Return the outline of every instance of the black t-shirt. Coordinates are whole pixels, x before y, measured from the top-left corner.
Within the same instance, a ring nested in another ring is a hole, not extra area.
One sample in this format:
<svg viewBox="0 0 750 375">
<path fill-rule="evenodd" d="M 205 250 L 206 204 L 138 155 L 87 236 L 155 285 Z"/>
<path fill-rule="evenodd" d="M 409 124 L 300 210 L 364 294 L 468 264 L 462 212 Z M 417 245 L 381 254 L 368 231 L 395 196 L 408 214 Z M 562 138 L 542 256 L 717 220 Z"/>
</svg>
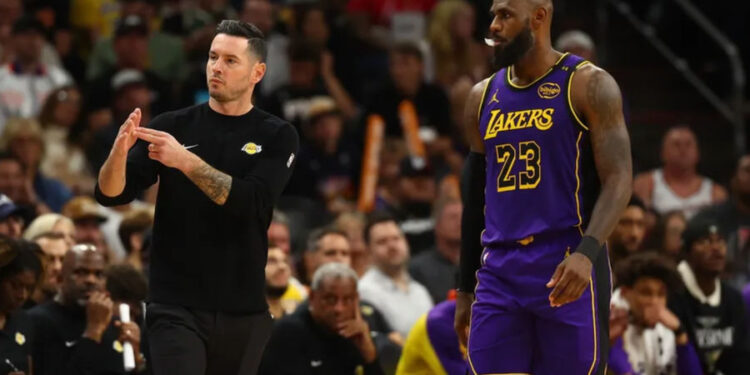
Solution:
<svg viewBox="0 0 750 375">
<path fill-rule="evenodd" d="M 86 317 L 84 307 L 67 307 L 53 301 L 49 301 L 33 308 L 27 312 L 34 324 L 33 367 L 35 375 L 87 374 L 106 375 L 116 375 L 125 374 L 123 362 L 123 344 L 117 341 L 119 330 L 111 324 L 103 335 L 99 343 L 83 337 L 86 325 Z"/>
<path fill-rule="evenodd" d="M 380 375 L 382 371 L 377 360 L 370 364 L 364 364 L 364 360 L 353 342 L 316 324 L 313 319 L 308 309 L 298 308 L 294 313 L 279 320 L 275 325 L 270 339 L 266 347 L 259 371 L 259 375 L 344 375 L 355 374 L 357 367 L 362 366 L 364 375 Z"/>
<path fill-rule="evenodd" d="M 28 373 L 29 369 L 29 360 L 32 354 L 34 332 L 32 322 L 27 313 L 23 311 L 18 311 L 7 316 L 5 325 L 0 332 L 0 356 L 2 356 L 0 362 L 0 374 L 6 374 L 18 370 Z"/>
<path fill-rule="evenodd" d="M 423 83 L 414 98 L 407 98 L 399 92 L 391 82 L 376 92 L 367 102 L 367 114 L 381 114 L 386 125 L 385 130 L 386 137 L 401 137 L 403 133 L 398 110 L 400 104 L 403 100 L 408 99 L 413 102 L 418 115 L 420 128 L 431 128 L 438 134 L 444 136 L 451 136 L 453 132 L 451 121 L 450 102 L 441 88 L 435 85 Z"/>
<path fill-rule="evenodd" d="M 161 115 L 153 119 L 149 127 L 169 133 L 212 167 L 232 177 L 231 189 L 224 205 L 216 204 L 181 172 L 148 158 L 147 142 L 138 141 L 128 155 L 126 185 L 123 192 L 117 197 L 104 197 L 97 184 L 96 197 L 101 204 L 109 206 L 125 204 L 159 179 L 159 184 L 150 257 L 150 280 L 149 301 L 212 311 L 254 313 L 267 310 L 264 287 L 268 240 L 267 231 L 274 206 L 290 175 L 298 150 L 298 134 L 290 124 L 257 108 L 239 116 L 228 116 L 217 113 L 205 103 Z"/>
<path fill-rule="evenodd" d="M 702 303 L 686 290 L 669 296 L 669 309 L 675 313 L 686 328 L 690 339 L 697 351 L 706 374 L 741 375 L 750 374 L 750 351 L 744 305 L 741 294 L 723 282 L 721 286 L 720 304 L 716 306 Z"/>
</svg>

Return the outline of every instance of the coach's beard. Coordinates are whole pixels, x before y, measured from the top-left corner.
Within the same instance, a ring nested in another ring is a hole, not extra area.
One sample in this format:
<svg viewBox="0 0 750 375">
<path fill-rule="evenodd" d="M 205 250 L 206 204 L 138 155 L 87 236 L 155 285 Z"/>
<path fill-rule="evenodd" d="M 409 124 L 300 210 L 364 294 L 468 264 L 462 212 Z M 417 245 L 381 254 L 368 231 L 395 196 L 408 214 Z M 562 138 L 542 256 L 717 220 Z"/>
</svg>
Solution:
<svg viewBox="0 0 750 375">
<path fill-rule="evenodd" d="M 530 27 L 527 25 L 506 46 L 495 46 L 493 49 L 494 55 L 493 64 L 498 70 L 512 65 L 519 61 L 533 46 L 534 39 Z"/>
</svg>

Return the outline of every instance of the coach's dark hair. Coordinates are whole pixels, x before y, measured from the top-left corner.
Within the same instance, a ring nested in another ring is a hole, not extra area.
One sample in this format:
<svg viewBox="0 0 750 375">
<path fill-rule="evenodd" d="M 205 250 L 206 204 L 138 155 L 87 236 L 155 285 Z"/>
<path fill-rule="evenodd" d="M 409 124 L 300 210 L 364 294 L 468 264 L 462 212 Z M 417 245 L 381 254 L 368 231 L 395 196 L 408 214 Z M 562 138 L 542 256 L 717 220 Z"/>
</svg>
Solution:
<svg viewBox="0 0 750 375">
<path fill-rule="evenodd" d="M 349 240 L 349 238 L 345 232 L 339 229 L 332 227 L 322 227 L 314 230 L 308 235 L 307 248 L 306 250 L 309 252 L 314 252 L 318 251 L 319 247 L 319 243 L 322 238 L 328 235 L 338 235 L 343 237 Z"/>
<path fill-rule="evenodd" d="M 682 287 L 682 285 L 680 277 L 676 270 L 676 266 L 674 262 L 654 251 L 647 251 L 631 255 L 617 266 L 616 271 L 617 283 L 621 286 L 633 287 L 640 278 L 652 278 L 657 279 L 665 283 L 669 291 L 674 291 Z"/>
<path fill-rule="evenodd" d="M 365 243 L 369 246 L 370 237 L 371 228 L 378 224 L 389 222 L 393 222 L 397 224 L 396 220 L 393 216 L 388 213 L 384 211 L 376 211 L 369 216 L 365 225 L 363 233 Z"/>
<path fill-rule="evenodd" d="M 216 28 L 216 34 L 225 34 L 234 36 L 247 38 L 249 51 L 257 56 L 261 62 L 265 62 L 267 57 L 267 48 L 263 33 L 255 25 L 237 20 L 222 20 Z"/>
</svg>

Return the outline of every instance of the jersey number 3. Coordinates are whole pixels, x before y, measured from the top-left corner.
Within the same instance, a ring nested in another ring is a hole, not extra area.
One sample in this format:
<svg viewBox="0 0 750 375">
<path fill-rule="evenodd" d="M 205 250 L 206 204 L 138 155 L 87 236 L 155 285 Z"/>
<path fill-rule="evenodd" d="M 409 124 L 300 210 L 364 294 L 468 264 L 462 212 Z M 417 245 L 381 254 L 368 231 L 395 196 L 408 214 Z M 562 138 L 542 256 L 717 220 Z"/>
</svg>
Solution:
<svg viewBox="0 0 750 375">
<path fill-rule="evenodd" d="M 495 146 L 497 162 L 502 165 L 497 180 L 497 192 L 502 192 L 511 191 L 516 189 L 516 175 L 510 175 L 517 157 L 521 160 L 525 160 L 526 164 L 525 170 L 518 173 L 518 188 L 522 190 L 533 189 L 537 187 L 540 181 L 541 175 L 541 165 L 540 146 L 533 141 L 519 142 L 518 148 L 511 144 L 504 144 Z"/>
</svg>

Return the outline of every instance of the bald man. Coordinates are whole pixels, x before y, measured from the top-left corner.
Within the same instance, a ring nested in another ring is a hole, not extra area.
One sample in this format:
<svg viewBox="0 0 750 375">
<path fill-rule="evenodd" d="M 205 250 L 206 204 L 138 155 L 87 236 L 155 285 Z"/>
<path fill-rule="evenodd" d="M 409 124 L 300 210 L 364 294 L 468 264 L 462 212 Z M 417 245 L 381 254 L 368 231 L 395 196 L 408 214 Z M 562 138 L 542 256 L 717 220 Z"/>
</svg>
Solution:
<svg viewBox="0 0 750 375">
<path fill-rule="evenodd" d="M 113 318 L 116 308 L 104 289 L 105 283 L 104 270 L 106 265 L 104 253 L 92 245 L 76 245 L 67 252 L 64 258 L 60 275 L 60 291 L 53 301 L 48 301 L 28 311 L 34 322 L 37 335 L 33 344 L 33 362 L 35 375 L 86 374 L 126 374 L 123 363 L 123 342 L 127 341 L 133 345 L 137 364 L 142 367 L 145 363 L 140 352 L 140 328 L 134 323 L 114 323 Z"/>
<path fill-rule="evenodd" d="M 495 0 L 489 10 L 494 16 L 486 43 L 492 46 L 498 72 L 474 86 L 469 96 L 465 113 L 466 134 L 471 147 L 462 178 L 463 211 L 460 291 L 457 295 L 455 328 L 463 344 L 468 344 L 468 360 L 472 374 L 604 374 L 607 365 L 608 307 L 610 292 L 609 260 L 603 244 L 613 230 L 631 195 L 632 175 L 630 144 L 622 111 L 622 99 L 617 83 L 608 73 L 579 56 L 554 50 L 551 46 L 550 33 L 553 11 L 552 0 Z"/>
</svg>

